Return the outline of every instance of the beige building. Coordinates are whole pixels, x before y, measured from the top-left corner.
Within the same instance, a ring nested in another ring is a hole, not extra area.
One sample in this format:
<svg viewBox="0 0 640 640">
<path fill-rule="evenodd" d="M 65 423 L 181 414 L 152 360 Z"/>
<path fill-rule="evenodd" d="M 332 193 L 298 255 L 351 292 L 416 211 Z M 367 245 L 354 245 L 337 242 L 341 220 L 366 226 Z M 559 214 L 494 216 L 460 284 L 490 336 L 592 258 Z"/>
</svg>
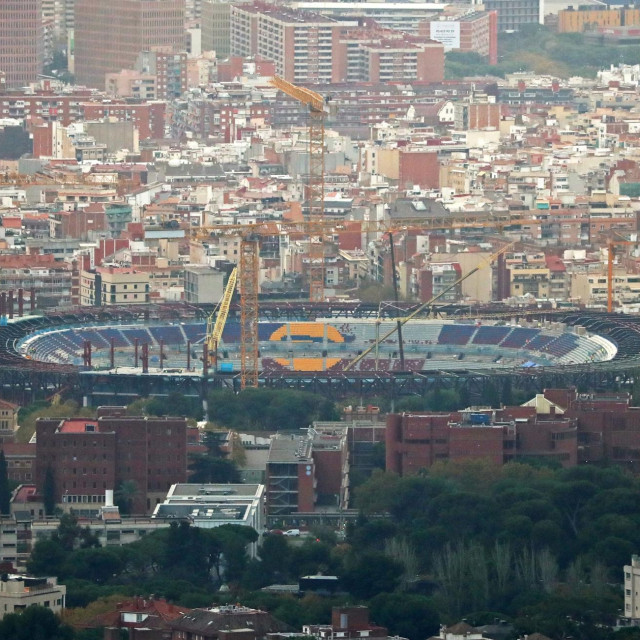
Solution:
<svg viewBox="0 0 640 640">
<path fill-rule="evenodd" d="M 105 90 L 110 95 L 122 97 L 132 97 L 144 100 L 155 100 L 157 96 L 156 75 L 145 73 L 130 69 L 124 69 L 118 72 L 110 73 L 105 74 Z"/>
<path fill-rule="evenodd" d="M 214 0 L 204 0 L 202 4 L 201 26 L 202 34 L 202 51 L 215 51 L 217 59 L 225 59 L 231 54 L 231 38 L 230 34 L 231 16 L 231 3 Z"/>
<path fill-rule="evenodd" d="M 487 270 L 481 268 L 463 282 L 461 286 L 461 294 L 464 300 L 469 300 L 476 301 L 480 303 L 489 303 L 492 299 L 492 280 L 487 274 Z M 435 263 L 447 263 L 456 262 L 460 264 L 462 273 L 468 273 L 479 267 L 487 264 L 490 256 L 490 252 L 466 252 L 439 253 L 433 253 L 430 258 L 430 262 Z"/>
<path fill-rule="evenodd" d="M 344 271 L 343 280 L 359 283 L 362 278 L 366 277 L 369 267 L 369 257 L 361 250 L 339 250 L 339 256 L 344 262 Z"/>
<path fill-rule="evenodd" d="M 13 437 L 18 428 L 18 416 L 19 406 L 7 401 L 0 399 L 0 441 L 5 441 L 9 442 L 13 440 Z"/>
<path fill-rule="evenodd" d="M 150 284 L 149 273 L 140 271 L 130 267 L 113 267 L 98 267 L 93 270 L 81 272 L 81 305 L 89 306 L 134 305 L 148 303 L 149 299 Z"/>
<path fill-rule="evenodd" d="M 9 574 L 6 580 L 0 581 L 0 618 L 10 613 L 19 612 L 30 606 L 37 605 L 51 609 L 55 613 L 61 613 L 65 606 L 66 586 L 57 584 L 57 578 L 43 578 L 21 575 Z"/>
<path fill-rule="evenodd" d="M 640 625 L 640 556 L 634 554 L 630 565 L 624 565 L 624 587 L 625 591 L 624 596 L 625 605 L 624 610 L 624 618 L 630 622 L 633 626 Z"/>
<path fill-rule="evenodd" d="M 566 300 L 570 294 L 570 285 L 565 266 L 562 261 L 541 253 L 535 254 L 511 253 L 506 256 L 506 267 L 509 272 L 510 296 L 521 296 L 529 294 L 538 299 Z"/>
<path fill-rule="evenodd" d="M 607 273 L 604 269 L 597 273 L 578 273 L 572 274 L 570 295 L 573 300 L 591 307 L 603 307 L 607 305 L 608 292 Z M 614 306 L 625 305 L 637 305 L 640 301 L 640 274 L 629 274 L 619 269 L 615 269 L 613 275 L 613 296 Z"/>
</svg>

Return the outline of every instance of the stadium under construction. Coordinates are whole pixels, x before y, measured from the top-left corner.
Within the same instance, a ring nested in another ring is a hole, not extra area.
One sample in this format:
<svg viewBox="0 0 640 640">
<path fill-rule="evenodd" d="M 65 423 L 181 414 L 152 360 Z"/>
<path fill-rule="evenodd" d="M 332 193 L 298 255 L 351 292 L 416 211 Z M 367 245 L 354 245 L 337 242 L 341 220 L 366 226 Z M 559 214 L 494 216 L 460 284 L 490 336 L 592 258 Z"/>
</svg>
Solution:
<svg viewBox="0 0 640 640">
<path fill-rule="evenodd" d="M 454 388 L 473 400 L 481 400 L 488 385 L 510 385 L 528 392 L 538 392 L 545 388 L 571 385 L 592 390 L 618 390 L 632 383 L 640 367 L 640 317 L 569 309 L 509 308 L 497 305 L 480 308 L 456 305 L 428 308 L 402 328 L 402 341 L 396 333 L 381 341 L 396 323 L 395 314 L 409 315 L 415 308 L 408 304 L 388 307 L 354 302 L 265 302 L 260 305 L 258 385 L 267 387 L 307 390 L 333 398 L 356 397 L 423 395 L 434 389 Z M 214 361 L 207 355 L 206 326 L 211 309 L 182 304 L 115 308 L 86 307 L 69 312 L 13 318 L 0 326 L 0 381 L 4 396 L 21 403 L 62 393 L 90 405 L 113 403 L 124 404 L 137 397 L 165 395 L 176 391 L 205 400 L 207 392 L 217 388 L 240 389 L 240 307 L 232 305 Z"/>
</svg>

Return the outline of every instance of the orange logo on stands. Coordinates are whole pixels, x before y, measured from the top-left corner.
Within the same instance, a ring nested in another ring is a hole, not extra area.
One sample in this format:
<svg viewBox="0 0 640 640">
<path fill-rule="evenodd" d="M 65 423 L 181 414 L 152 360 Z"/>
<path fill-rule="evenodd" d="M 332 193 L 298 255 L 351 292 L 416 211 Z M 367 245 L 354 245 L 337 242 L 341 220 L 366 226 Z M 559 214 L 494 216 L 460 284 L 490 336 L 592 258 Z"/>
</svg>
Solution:
<svg viewBox="0 0 640 640">
<path fill-rule="evenodd" d="M 345 340 L 343 335 L 334 327 L 322 323 L 308 322 L 302 322 L 298 323 L 290 323 L 282 325 L 271 334 L 268 340 L 277 342 L 286 340 L 289 335 L 291 342 L 324 342 L 326 332 L 326 341 L 336 343 L 343 343 Z"/>
</svg>

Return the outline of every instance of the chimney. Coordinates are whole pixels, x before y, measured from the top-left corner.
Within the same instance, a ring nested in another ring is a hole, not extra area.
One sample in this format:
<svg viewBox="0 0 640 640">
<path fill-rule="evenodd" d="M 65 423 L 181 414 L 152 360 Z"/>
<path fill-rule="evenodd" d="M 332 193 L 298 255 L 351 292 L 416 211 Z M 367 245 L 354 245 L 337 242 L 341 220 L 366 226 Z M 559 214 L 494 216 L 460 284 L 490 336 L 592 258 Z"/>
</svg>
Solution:
<svg viewBox="0 0 640 640">
<path fill-rule="evenodd" d="M 106 489 L 105 492 L 105 507 L 113 507 L 114 505 L 114 491 L 111 489 Z"/>
</svg>

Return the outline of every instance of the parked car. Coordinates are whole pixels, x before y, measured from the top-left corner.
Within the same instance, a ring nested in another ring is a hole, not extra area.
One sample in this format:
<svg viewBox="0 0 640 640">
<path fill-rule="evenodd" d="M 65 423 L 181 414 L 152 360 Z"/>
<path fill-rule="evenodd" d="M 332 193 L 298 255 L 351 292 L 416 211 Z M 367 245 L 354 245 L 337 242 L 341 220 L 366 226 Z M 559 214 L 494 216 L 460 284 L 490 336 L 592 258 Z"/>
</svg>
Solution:
<svg viewBox="0 0 640 640">
<path fill-rule="evenodd" d="M 289 529 L 283 533 L 284 536 L 295 537 L 299 537 L 300 535 L 300 530 L 298 529 Z"/>
</svg>

